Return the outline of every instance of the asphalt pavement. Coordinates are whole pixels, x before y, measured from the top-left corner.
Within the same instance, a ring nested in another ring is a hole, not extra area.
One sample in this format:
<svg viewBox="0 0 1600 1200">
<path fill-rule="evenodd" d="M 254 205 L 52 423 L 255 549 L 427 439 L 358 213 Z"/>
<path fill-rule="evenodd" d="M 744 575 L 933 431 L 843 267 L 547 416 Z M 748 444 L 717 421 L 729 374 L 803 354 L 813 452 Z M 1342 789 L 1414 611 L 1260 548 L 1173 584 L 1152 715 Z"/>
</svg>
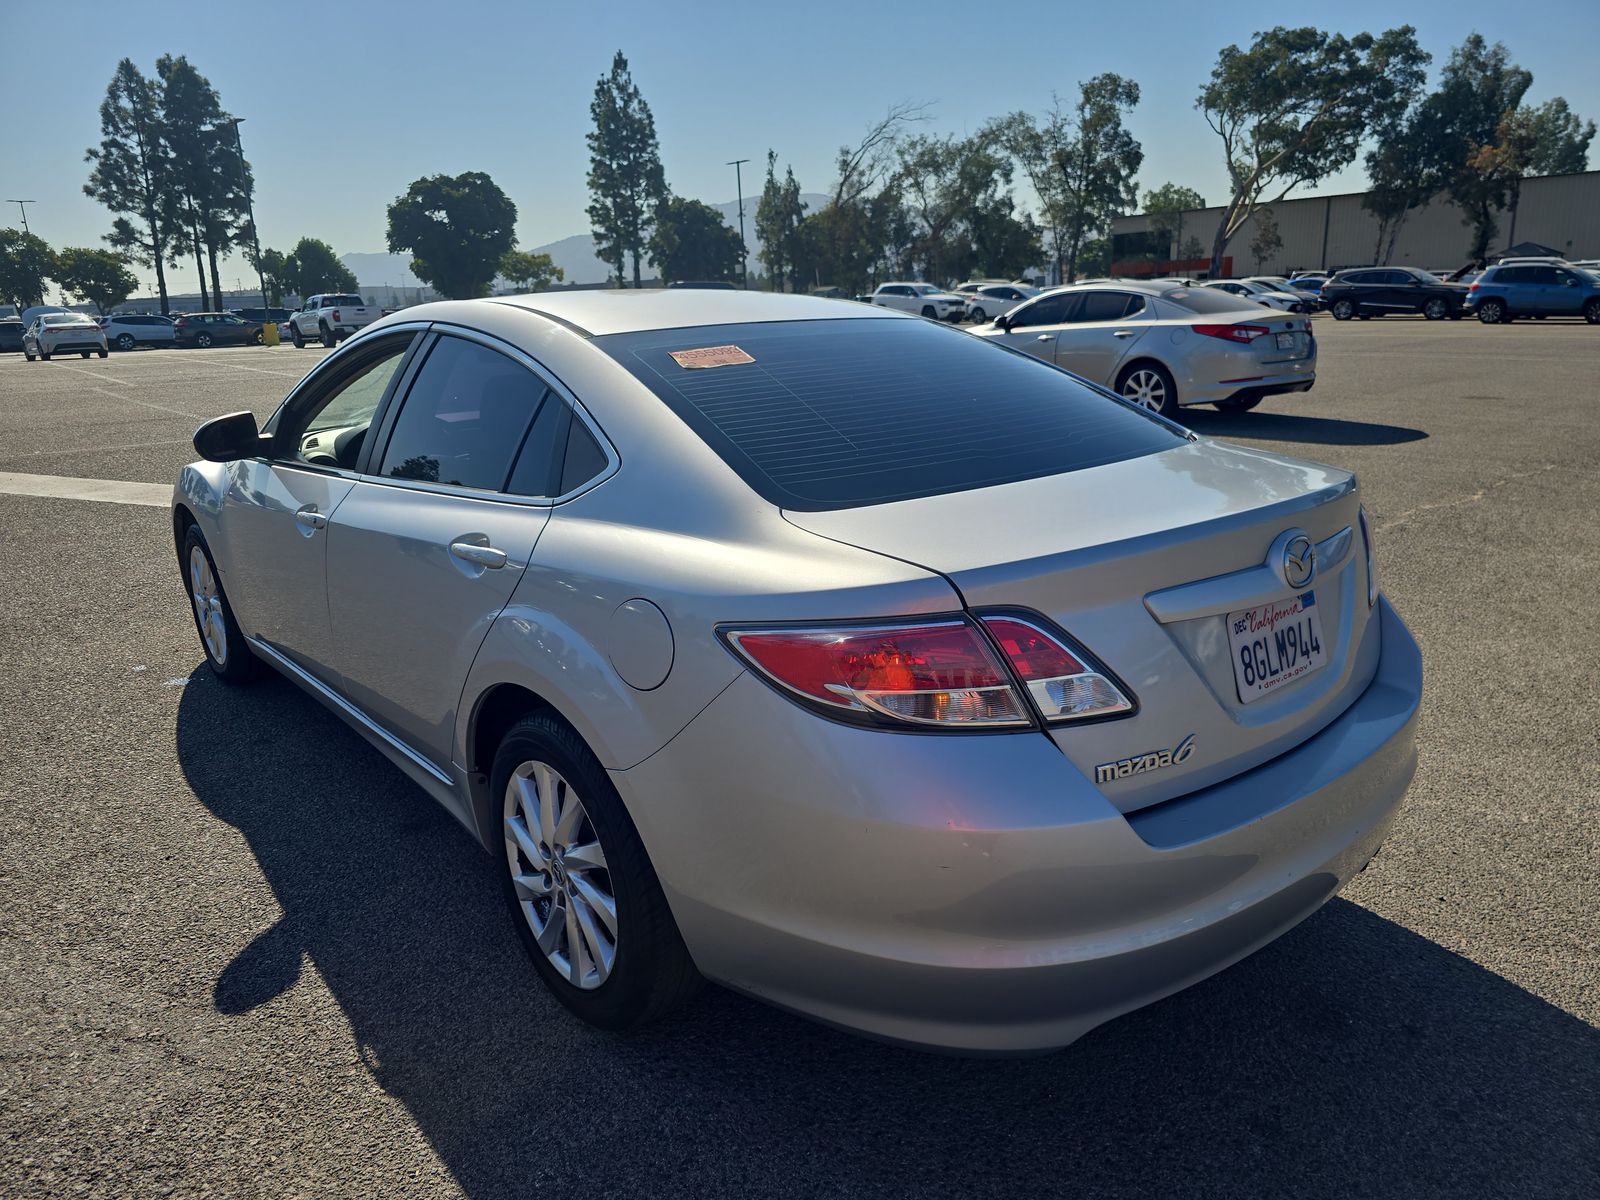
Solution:
<svg viewBox="0 0 1600 1200">
<path fill-rule="evenodd" d="M 1386 849 L 1340 898 L 1276 943 L 1213 979 L 1102 1028 L 1061 1053 L 1027 1060 L 960 1060 L 895 1049 L 830 1030 L 713 988 L 673 1021 L 625 1038 L 582 1028 L 544 993 L 500 904 L 495 864 L 445 814 L 359 738 L 286 682 L 230 690 L 209 679 L 180 587 L 168 516 L 143 488 L 79 500 L 73 486 L 6 487 L 13 476 L 168 485 L 201 419 L 245 408 L 263 417 L 324 351 L 277 348 L 153 351 L 34 364 L 0 357 L 0 1133 L 0 1196 L 769 1196 L 1594 1197 L 1600 1191 L 1600 560 L 1600 329 L 1551 321 L 1497 328 L 1396 318 L 1343 325 L 1321 317 L 1318 387 L 1244 414 L 1187 413 L 1200 432 L 1357 469 L 1375 529 L 1383 585 L 1422 643 L 1427 675 L 1417 776 Z"/>
</svg>

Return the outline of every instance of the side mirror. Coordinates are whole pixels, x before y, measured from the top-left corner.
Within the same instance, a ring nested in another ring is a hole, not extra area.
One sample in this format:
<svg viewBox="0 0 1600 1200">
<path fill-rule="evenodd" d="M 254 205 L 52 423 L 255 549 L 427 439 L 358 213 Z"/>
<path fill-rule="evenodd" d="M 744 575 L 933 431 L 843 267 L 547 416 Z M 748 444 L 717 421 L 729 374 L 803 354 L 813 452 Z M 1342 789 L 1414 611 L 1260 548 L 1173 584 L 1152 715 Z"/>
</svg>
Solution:
<svg viewBox="0 0 1600 1200">
<path fill-rule="evenodd" d="M 247 411 L 225 415 L 206 422 L 194 434 L 193 443 L 197 452 L 206 460 L 216 462 L 237 461 L 263 453 L 269 440 L 259 433 L 254 414 Z"/>
<path fill-rule="evenodd" d="M 1000 314 L 994 318 L 992 324 L 999 329 L 1006 332 L 1011 327 L 1009 317 L 1005 314 Z"/>
</svg>

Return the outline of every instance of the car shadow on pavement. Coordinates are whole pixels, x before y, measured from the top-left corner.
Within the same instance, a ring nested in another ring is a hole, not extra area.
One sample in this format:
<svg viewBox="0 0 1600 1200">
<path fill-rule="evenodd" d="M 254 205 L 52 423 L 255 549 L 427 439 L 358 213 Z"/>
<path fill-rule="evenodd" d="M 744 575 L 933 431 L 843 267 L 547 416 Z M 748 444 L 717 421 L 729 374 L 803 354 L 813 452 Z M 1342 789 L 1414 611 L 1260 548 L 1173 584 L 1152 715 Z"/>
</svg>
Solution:
<svg viewBox="0 0 1600 1200">
<path fill-rule="evenodd" d="M 448 815 L 335 718 L 281 679 L 243 690 L 218 685 L 201 667 L 184 690 L 175 734 L 181 767 L 198 800 L 245 836 L 284 914 L 263 931 L 241 930 L 235 956 L 214 986 L 220 1012 L 243 1015 L 298 985 L 307 958 L 343 1009 L 375 1082 L 402 1102 L 468 1196 L 557 1195 L 1185 1195 L 1579 1196 L 1600 1194 L 1600 1031 L 1484 968 L 1354 904 L 1339 899 L 1276 943 L 1216 978 L 1102 1028 L 1063 1052 L 1033 1059 L 972 1060 L 934 1056 L 860 1040 L 708 987 L 685 1014 L 636 1035 L 607 1035 L 581 1026 L 544 992 L 502 907 L 494 863 Z"/>
<path fill-rule="evenodd" d="M 1197 407 L 1182 409 L 1179 420 L 1198 434 L 1225 438 L 1234 437 L 1324 445 L 1393 445 L 1427 439 L 1430 435 L 1424 430 L 1387 424 L 1256 410 L 1243 413 L 1233 413 Z"/>
</svg>

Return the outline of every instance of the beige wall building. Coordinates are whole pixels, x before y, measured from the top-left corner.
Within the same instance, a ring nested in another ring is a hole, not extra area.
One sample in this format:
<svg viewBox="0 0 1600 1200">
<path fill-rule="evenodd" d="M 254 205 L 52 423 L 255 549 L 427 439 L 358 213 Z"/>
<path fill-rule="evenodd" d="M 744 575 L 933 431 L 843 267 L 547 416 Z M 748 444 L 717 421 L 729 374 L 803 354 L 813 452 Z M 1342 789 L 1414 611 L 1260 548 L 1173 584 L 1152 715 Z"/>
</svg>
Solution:
<svg viewBox="0 0 1600 1200">
<path fill-rule="evenodd" d="M 1258 230 L 1255 214 L 1229 242 L 1230 275 L 1283 274 L 1295 270 L 1369 265 L 1378 261 L 1378 220 L 1361 204 L 1365 192 L 1321 197 L 1293 198 L 1270 205 L 1283 247 L 1257 263 L 1249 247 Z M 1517 211 L 1498 214 L 1499 235 L 1491 242 L 1491 252 L 1517 243 L 1534 242 L 1558 250 L 1571 259 L 1600 258 L 1600 171 L 1524 179 Z M 1181 235 L 1169 245 L 1156 246 L 1147 214 L 1116 218 L 1112 224 L 1115 275 L 1157 274 L 1204 269 L 1191 260 L 1178 260 L 1179 249 L 1193 237 L 1201 243 L 1206 260 L 1224 209 L 1217 207 L 1183 213 Z M 1387 262 L 1432 269 L 1464 265 L 1473 237 L 1460 209 L 1442 197 L 1408 216 Z"/>
</svg>

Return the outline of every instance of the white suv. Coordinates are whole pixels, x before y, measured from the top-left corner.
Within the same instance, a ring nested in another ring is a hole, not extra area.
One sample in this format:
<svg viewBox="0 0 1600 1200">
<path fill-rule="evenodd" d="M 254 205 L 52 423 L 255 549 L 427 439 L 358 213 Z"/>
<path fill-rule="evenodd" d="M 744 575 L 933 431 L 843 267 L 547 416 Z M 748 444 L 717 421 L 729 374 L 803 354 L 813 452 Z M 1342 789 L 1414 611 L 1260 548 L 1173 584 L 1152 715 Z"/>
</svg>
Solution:
<svg viewBox="0 0 1600 1200">
<path fill-rule="evenodd" d="M 175 328 L 172 320 L 161 316 L 141 314 L 113 314 L 99 318 L 98 322 L 110 345 L 124 351 L 130 351 L 141 345 L 173 346 L 175 342 Z"/>
<path fill-rule="evenodd" d="M 965 316 L 966 304 L 964 298 L 930 284 L 919 282 L 894 282 L 880 285 L 870 298 L 872 304 L 941 320 L 959 321 Z"/>
</svg>

